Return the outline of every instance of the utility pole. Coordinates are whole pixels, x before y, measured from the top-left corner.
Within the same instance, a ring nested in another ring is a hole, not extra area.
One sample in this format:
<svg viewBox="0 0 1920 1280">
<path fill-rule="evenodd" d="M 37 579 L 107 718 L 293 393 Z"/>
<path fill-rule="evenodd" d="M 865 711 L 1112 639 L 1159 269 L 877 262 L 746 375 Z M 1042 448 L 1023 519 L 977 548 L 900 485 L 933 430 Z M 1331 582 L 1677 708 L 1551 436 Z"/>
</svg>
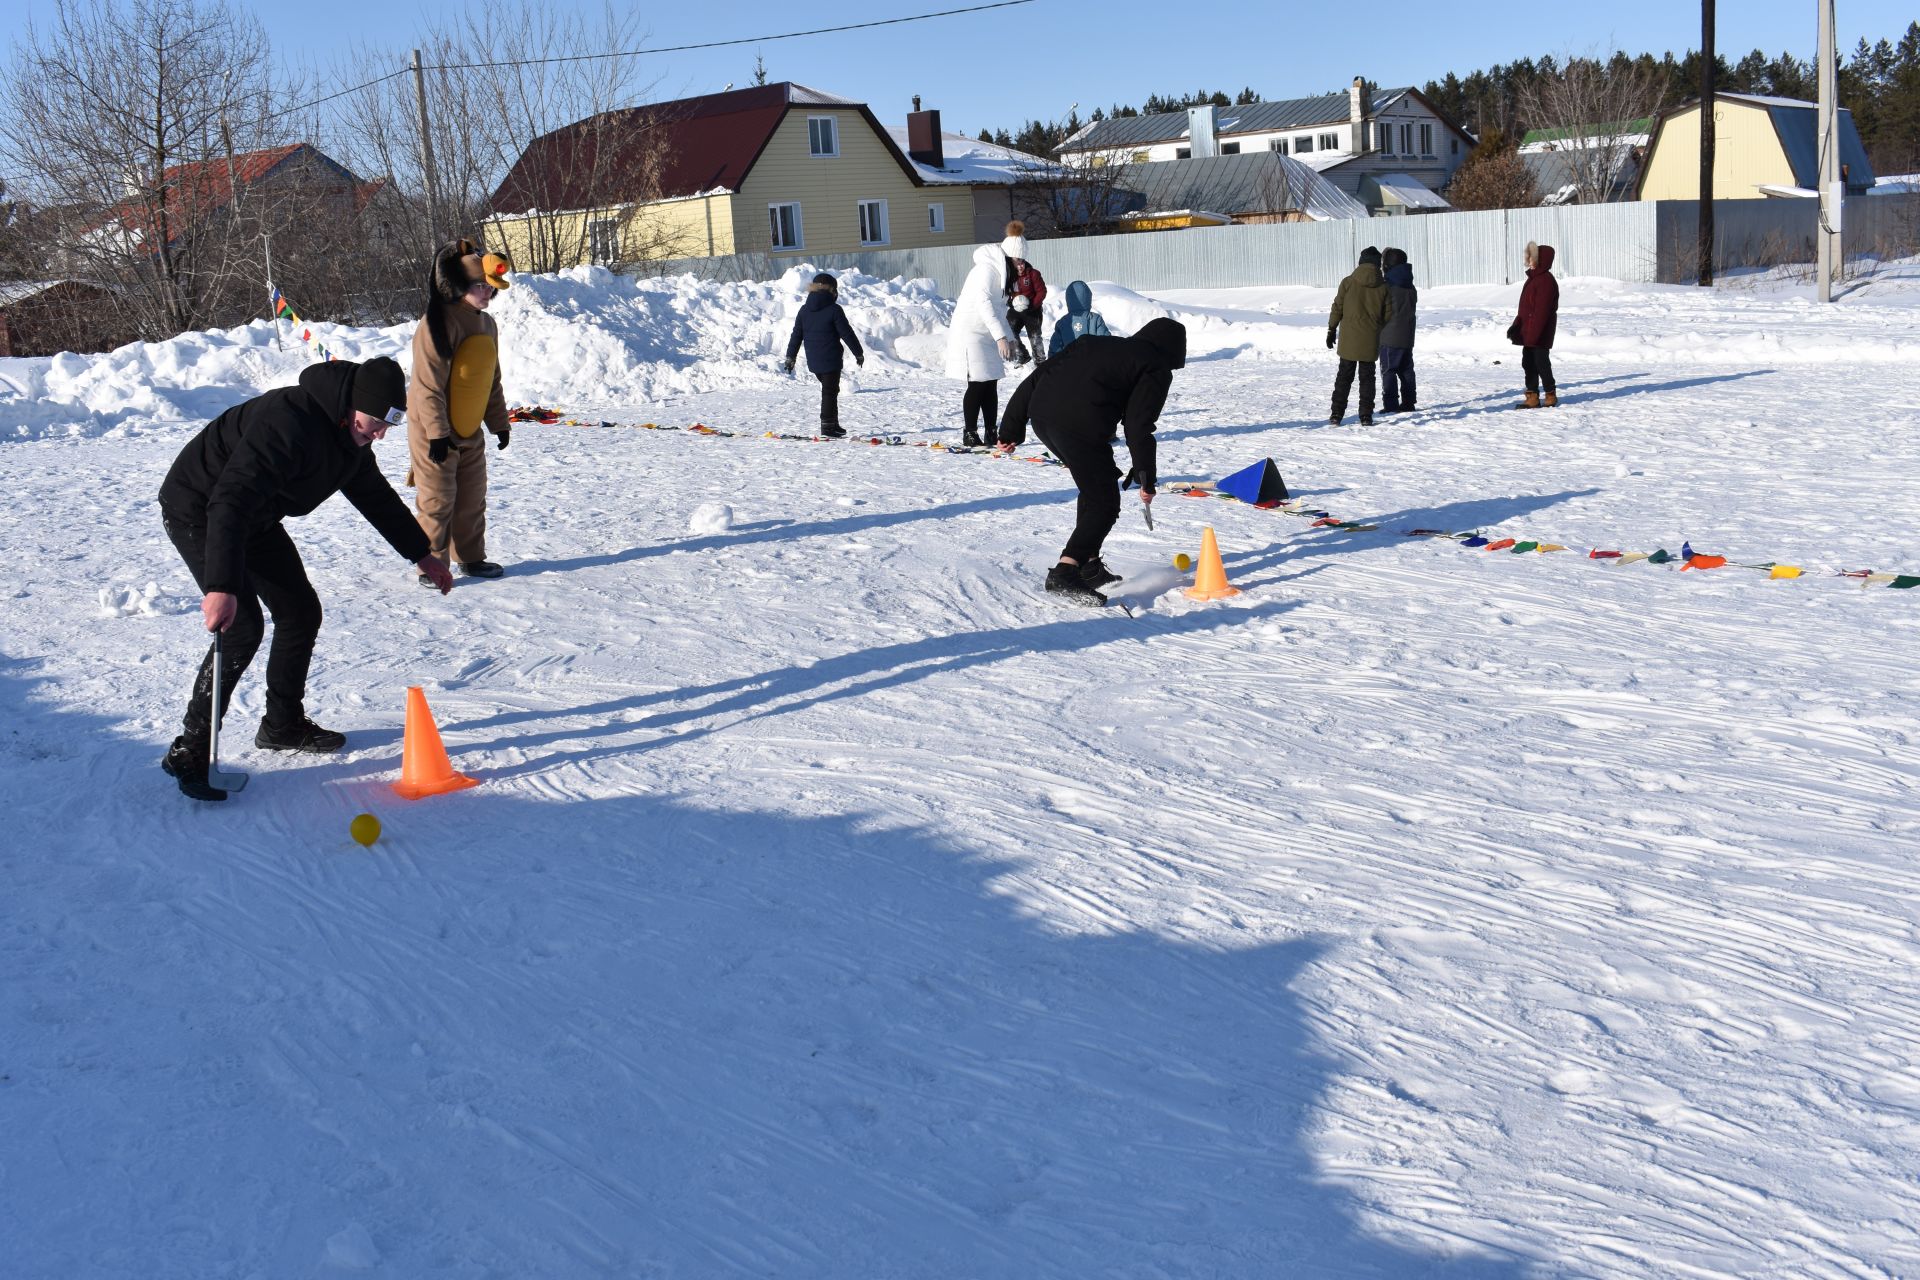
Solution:
<svg viewBox="0 0 1920 1280">
<path fill-rule="evenodd" d="M 428 252 L 432 253 L 439 243 L 439 217 L 437 180 L 430 131 L 421 51 L 417 48 L 412 51 L 411 67 L 416 93 L 425 196 L 427 204 Z"/>
<path fill-rule="evenodd" d="M 1840 171 L 1837 119 L 1837 57 L 1834 0 L 1819 0 L 1818 132 L 1817 136 L 1819 200 L 1819 222 L 1816 231 L 1817 261 L 1817 299 L 1823 303 L 1832 303 L 1833 284 L 1843 264 L 1842 227 L 1844 192 Z"/>
<path fill-rule="evenodd" d="M 1712 286 L 1714 270 L 1713 252 L 1714 222 L 1713 194 L 1714 188 L 1715 130 L 1715 77 L 1716 69 L 1714 0 L 1702 0 L 1701 78 L 1700 83 L 1700 164 L 1698 246 L 1699 268 L 1698 285 Z"/>
</svg>

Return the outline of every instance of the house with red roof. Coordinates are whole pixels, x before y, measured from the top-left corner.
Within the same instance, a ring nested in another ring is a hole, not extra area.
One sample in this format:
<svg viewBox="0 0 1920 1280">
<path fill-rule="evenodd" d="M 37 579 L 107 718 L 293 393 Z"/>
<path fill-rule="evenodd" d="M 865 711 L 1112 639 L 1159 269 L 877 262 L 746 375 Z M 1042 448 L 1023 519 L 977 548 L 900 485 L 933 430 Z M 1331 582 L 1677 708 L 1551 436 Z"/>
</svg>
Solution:
<svg viewBox="0 0 1920 1280">
<path fill-rule="evenodd" d="M 197 237 L 224 220 L 248 214 L 248 204 L 257 203 L 256 215 L 272 207 L 275 221 L 283 221 L 291 210 L 306 221 L 361 215 L 387 191 L 386 179 L 364 181 L 309 143 L 302 142 L 169 166 L 158 184 L 112 205 L 91 234 L 123 238 L 126 250 L 138 254 L 157 254 L 162 244 L 176 247 Z"/>
<path fill-rule="evenodd" d="M 866 105 L 788 81 L 604 113 L 540 136 L 522 154 L 490 200 L 484 238 L 525 270 L 758 252 L 794 256 L 999 241 L 1012 210 L 1012 187 L 1047 165 L 1037 158 L 941 131 L 938 111 L 914 111 L 903 129 L 883 127 Z"/>
</svg>

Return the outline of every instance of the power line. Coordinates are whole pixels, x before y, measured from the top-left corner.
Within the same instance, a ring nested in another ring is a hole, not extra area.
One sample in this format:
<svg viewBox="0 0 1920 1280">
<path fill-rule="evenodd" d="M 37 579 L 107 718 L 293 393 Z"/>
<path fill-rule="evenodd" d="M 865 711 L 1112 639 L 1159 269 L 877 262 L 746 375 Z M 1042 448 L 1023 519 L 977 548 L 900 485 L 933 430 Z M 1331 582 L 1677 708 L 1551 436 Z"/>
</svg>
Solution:
<svg viewBox="0 0 1920 1280">
<path fill-rule="evenodd" d="M 276 119 L 282 116 L 295 114 L 391 80 L 407 73 L 408 68 L 402 68 L 358 85 L 294 107 L 287 108 L 266 118 Z"/>
<path fill-rule="evenodd" d="M 962 15 L 1030 4 L 1036 0 L 998 0 L 998 2 L 908 16 L 764 36 L 697 43 L 676 46 L 586 55 L 568 55 L 545 58 L 434 65 L 423 69 L 442 71 L 520 66 L 633 57 L 763 43 L 826 34 L 830 34 L 924 21 L 940 17 Z"/>
</svg>

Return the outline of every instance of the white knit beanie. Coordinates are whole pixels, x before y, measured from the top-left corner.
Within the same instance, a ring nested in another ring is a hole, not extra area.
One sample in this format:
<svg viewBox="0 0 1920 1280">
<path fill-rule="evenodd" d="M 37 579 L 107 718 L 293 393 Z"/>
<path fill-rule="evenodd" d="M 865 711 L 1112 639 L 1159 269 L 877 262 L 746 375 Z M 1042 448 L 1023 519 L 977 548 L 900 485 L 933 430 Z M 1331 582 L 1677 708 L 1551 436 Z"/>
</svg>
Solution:
<svg viewBox="0 0 1920 1280">
<path fill-rule="evenodd" d="M 1028 256 L 1028 245 L 1024 233 L 1024 223 L 1018 219 L 1008 222 L 1006 229 L 1006 236 L 1001 243 L 1002 250 L 1011 259 L 1027 260 Z"/>
</svg>

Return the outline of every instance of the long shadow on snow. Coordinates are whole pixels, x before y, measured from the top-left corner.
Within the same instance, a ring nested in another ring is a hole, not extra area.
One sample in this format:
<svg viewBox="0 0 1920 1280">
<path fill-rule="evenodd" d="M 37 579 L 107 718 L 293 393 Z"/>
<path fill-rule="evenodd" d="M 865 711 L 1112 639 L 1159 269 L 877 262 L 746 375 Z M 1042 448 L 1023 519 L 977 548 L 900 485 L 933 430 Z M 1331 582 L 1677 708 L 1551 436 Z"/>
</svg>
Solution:
<svg viewBox="0 0 1920 1280">
<path fill-rule="evenodd" d="M 1036 887 L 1056 873 L 918 828 L 880 828 L 866 815 L 801 818 L 652 796 L 565 800 L 482 790 L 389 811 L 386 836 L 368 852 L 347 844 L 326 791 L 272 778 L 178 832 L 92 843 L 52 858 L 13 844 L 23 902 L 0 1006 L 10 1028 L 0 1109 L 18 1179 L 8 1209 L 11 1271 L 31 1275 L 303 1275 L 328 1268 L 350 1223 L 385 1274 L 909 1276 L 1068 1280 L 1111 1275 L 1522 1280 L 1519 1261 L 1472 1252 L 1425 1208 L 1396 1220 L 1390 1207 L 1425 1199 L 1399 1179 L 1363 1196 L 1328 1180 L 1308 1135 L 1337 1064 L 1315 1048 L 1307 1014 L 1333 941 L 1307 937 L 1262 945 L 1193 944 L 1142 929 L 1094 882 L 1068 899 Z M 40 714 L 49 731 L 96 732 L 84 716 Z M 15 706 L 16 673 L 0 668 L 0 705 Z"/>
<path fill-rule="evenodd" d="M 1591 488 L 1550 494 L 1476 499 L 1374 515 L 1361 512 L 1338 512 L 1341 517 L 1381 525 L 1377 531 L 1317 530 L 1296 522 L 1286 542 L 1257 551 L 1221 556 L 1234 584 L 1245 588 L 1272 585 L 1273 579 L 1250 578 L 1243 582 L 1240 576 L 1300 560 L 1379 549 L 1408 542 L 1407 531 L 1424 528 L 1456 533 L 1477 530 L 1526 516 L 1572 499 L 1599 494 L 1599 489 Z M 1521 530 L 1506 536 L 1547 536 L 1539 530 Z"/>
<path fill-rule="evenodd" d="M 518 577 L 614 565 L 680 552 L 695 553 L 756 543 L 809 537 L 838 536 L 929 519 L 943 519 L 989 511 L 1055 504 L 1063 500 L 1062 492 L 1056 489 L 1037 493 L 1004 494 L 912 510 L 882 511 L 842 518 L 804 522 L 784 521 L 760 521 L 738 527 L 727 533 L 653 543 L 613 553 L 552 560 L 533 560 L 515 564 L 513 574 Z"/>
<path fill-rule="evenodd" d="M 1771 368 L 1694 377 L 1658 383 L 1641 381 L 1651 375 L 1640 373 L 1622 374 L 1569 381 L 1563 378 L 1557 384 L 1563 407 L 1572 407 L 1598 401 L 1651 393 L 1680 391 L 1702 386 L 1777 373 Z M 1464 402 L 1448 411 L 1419 411 L 1428 421 L 1442 421 L 1478 416 L 1488 411 L 1488 402 L 1516 403 L 1524 390 L 1517 386 L 1512 390 L 1493 393 Z M 1589 391 L 1585 388 L 1613 382 L 1632 383 L 1602 391 Z"/>
<path fill-rule="evenodd" d="M 751 721 L 799 711 L 825 703 L 907 685 L 923 679 L 1042 652 L 1072 652 L 1111 642 L 1147 640 L 1202 633 L 1276 617 L 1299 606 L 1297 601 L 1278 601 L 1247 608 L 1197 610 L 1177 615 L 1144 612 L 1134 619 L 1092 616 L 1074 610 L 1071 616 L 1039 625 L 965 632 L 855 650 L 823 659 L 697 686 L 658 690 L 555 712 L 546 710 L 514 712 L 442 726 L 462 735 L 461 746 L 536 752 L 555 743 L 674 728 L 689 722 L 732 716 L 723 723 L 704 723 L 689 731 L 643 742 L 541 756 L 516 768 L 487 771 L 488 779 L 502 779 L 668 744 L 680 744 Z M 473 744 L 464 736 L 474 731 L 534 723 L 558 718 L 598 720 L 602 723 Z M 689 703 L 637 719 L 628 716 L 649 706 Z"/>
</svg>

